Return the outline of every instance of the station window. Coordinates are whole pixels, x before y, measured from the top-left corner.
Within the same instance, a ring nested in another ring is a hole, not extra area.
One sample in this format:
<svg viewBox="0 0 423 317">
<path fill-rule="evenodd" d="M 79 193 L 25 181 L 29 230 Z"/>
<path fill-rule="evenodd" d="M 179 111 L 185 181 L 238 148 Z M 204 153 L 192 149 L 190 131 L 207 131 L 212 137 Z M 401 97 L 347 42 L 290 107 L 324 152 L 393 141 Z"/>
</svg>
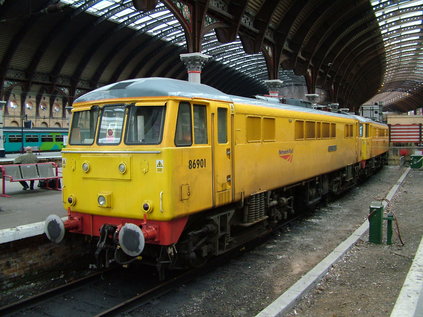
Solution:
<svg viewBox="0 0 423 317">
<path fill-rule="evenodd" d="M 41 141 L 44 142 L 53 142 L 53 135 L 42 135 L 41 137 Z"/>
<path fill-rule="evenodd" d="M 330 124 L 325 122 L 323 122 L 322 125 L 322 138 L 329 138 L 330 136 Z"/>
<path fill-rule="evenodd" d="M 305 135 L 306 139 L 315 139 L 316 137 L 316 123 L 312 121 L 306 121 L 305 130 Z"/>
<path fill-rule="evenodd" d="M 335 123 L 331 123 L 330 125 L 331 131 L 331 138 L 336 138 L 336 125 Z"/>
<path fill-rule="evenodd" d="M 263 141 L 275 141 L 275 118 L 263 118 Z"/>
<path fill-rule="evenodd" d="M 195 144 L 207 144 L 208 142 L 207 129 L 207 115 L 206 106 L 202 105 L 194 105 L 194 138 Z"/>
<path fill-rule="evenodd" d="M 261 117 L 249 116 L 247 118 L 247 124 L 246 128 L 247 136 L 247 142 L 260 142 L 261 140 Z"/>
<path fill-rule="evenodd" d="M 191 105 L 186 102 L 181 102 L 179 106 L 177 122 L 176 130 L 175 135 L 175 146 L 188 146 L 192 145 L 192 138 L 191 115 Z"/>
<path fill-rule="evenodd" d="M 30 134 L 28 135 L 26 135 L 25 138 L 25 142 L 27 142 L 38 143 L 39 141 L 38 135 Z"/>
<path fill-rule="evenodd" d="M 297 120 L 295 123 L 295 138 L 296 140 L 300 140 L 304 139 L 304 121 Z"/>
<path fill-rule="evenodd" d="M 218 143 L 227 143 L 228 138 L 227 137 L 227 109 L 225 108 L 218 108 Z"/>
<path fill-rule="evenodd" d="M 125 143 L 128 144 L 158 144 L 161 142 L 162 138 L 165 110 L 165 106 L 132 106 L 129 111 L 127 127 Z"/>
</svg>

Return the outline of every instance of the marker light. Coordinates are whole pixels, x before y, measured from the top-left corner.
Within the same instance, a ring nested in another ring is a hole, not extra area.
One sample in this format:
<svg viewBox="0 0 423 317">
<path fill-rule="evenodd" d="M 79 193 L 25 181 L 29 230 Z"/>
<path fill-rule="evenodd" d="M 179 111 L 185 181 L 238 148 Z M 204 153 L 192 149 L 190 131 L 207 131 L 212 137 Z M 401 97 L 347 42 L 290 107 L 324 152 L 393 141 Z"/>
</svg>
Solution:
<svg viewBox="0 0 423 317">
<path fill-rule="evenodd" d="M 69 195 L 67 199 L 67 202 L 72 206 L 74 206 L 76 203 L 76 199 L 73 195 Z"/>
<path fill-rule="evenodd" d="M 119 164 L 118 168 L 120 173 L 123 174 L 125 173 L 127 169 L 126 164 L 122 162 L 122 163 Z"/>
<path fill-rule="evenodd" d="M 141 208 L 145 213 L 149 213 L 153 211 L 153 205 L 151 201 L 147 200 L 145 201 L 144 201 L 141 207 Z"/>
<path fill-rule="evenodd" d="M 86 173 L 89 171 L 90 167 L 88 162 L 84 162 L 82 165 L 82 170 Z"/>
</svg>

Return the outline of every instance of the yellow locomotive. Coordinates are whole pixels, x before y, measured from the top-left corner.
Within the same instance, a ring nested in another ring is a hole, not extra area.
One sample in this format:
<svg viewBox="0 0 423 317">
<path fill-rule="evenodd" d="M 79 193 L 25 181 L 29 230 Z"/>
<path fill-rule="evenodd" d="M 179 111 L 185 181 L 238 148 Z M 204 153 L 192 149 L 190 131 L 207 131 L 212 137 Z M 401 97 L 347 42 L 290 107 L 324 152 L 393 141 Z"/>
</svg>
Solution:
<svg viewBox="0 0 423 317">
<path fill-rule="evenodd" d="M 123 264 L 139 257 L 160 267 L 173 267 L 188 263 L 194 265 L 201 263 L 210 256 L 221 254 L 273 229 L 291 214 L 313 205 L 331 193 L 338 193 L 355 184 L 358 179 L 383 165 L 388 147 L 387 126 L 356 116 L 332 113 L 227 95 L 209 86 L 165 78 L 143 78 L 123 81 L 97 89 L 77 99 L 74 104 L 68 145 L 63 151 L 63 203 L 69 214 L 64 224 L 58 216 L 48 216 L 44 230 L 51 241 L 60 242 L 66 230 L 98 238 L 96 255 L 100 263 L 109 263 L 111 258 Z"/>
</svg>

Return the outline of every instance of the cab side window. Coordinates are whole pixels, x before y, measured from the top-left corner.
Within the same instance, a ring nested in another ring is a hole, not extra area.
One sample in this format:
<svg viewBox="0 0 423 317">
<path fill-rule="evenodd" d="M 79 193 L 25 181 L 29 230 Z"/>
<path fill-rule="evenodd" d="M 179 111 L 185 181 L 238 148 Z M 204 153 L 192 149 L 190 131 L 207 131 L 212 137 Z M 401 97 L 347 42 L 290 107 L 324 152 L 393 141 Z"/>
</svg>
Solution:
<svg viewBox="0 0 423 317">
<path fill-rule="evenodd" d="M 191 105 L 186 102 L 181 102 L 179 106 L 177 122 L 175 137 L 175 146 L 188 146 L 192 145 L 192 138 L 191 115 Z"/>
<path fill-rule="evenodd" d="M 218 143 L 227 143 L 227 109 L 225 108 L 218 108 Z"/>
<path fill-rule="evenodd" d="M 195 144 L 207 144 L 208 142 L 207 131 L 207 117 L 206 106 L 202 105 L 194 105 L 194 138 Z"/>
</svg>

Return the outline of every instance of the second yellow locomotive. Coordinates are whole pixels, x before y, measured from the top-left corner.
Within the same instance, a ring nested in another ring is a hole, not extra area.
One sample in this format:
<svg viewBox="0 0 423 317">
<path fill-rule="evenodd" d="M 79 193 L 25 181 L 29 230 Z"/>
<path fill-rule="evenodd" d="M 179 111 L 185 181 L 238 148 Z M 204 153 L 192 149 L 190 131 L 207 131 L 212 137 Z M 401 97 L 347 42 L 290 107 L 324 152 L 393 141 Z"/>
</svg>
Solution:
<svg viewBox="0 0 423 317">
<path fill-rule="evenodd" d="M 354 116 L 331 113 L 227 95 L 209 86 L 164 78 L 147 78 L 123 81 L 97 89 L 77 99 L 74 104 L 68 147 L 63 151 L 63 202 L 70 215 L 64 223 L 56 216 L 50 216 L 46 222 L 46 234 L 53 242 L 61 242 L 66 230 L 98 238 L 96 254 L 100 263 L 108 263 L 111 257 L 122 264 L 135 259 L 141 254 L 144 259 L 161 267 L 174 267 L 186 264 L 197 265 L 211 256 L 223 253 L 257 236 L 270 231 L 291 214 L 313 205 L 331 193 L 338 193 L 355 184 L 360 177 L 383 165 L 388 146 L 387 126 Z"/>
</svg>

